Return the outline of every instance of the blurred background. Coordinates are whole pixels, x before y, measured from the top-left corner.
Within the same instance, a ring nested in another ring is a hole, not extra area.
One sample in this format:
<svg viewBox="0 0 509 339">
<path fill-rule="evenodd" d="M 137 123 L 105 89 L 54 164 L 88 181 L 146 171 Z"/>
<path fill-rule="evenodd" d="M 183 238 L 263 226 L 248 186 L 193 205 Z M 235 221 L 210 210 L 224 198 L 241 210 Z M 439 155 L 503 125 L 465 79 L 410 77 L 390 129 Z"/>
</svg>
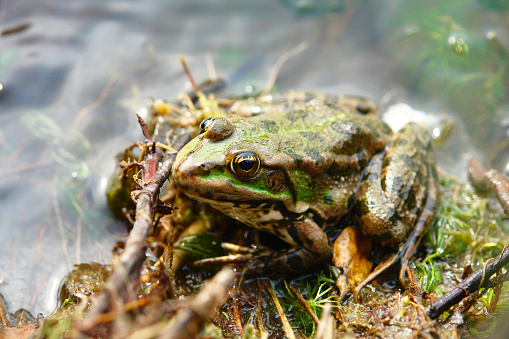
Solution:
<svg viewBox="0 0 509 339">
<path fill-rule="evenodd" d="M 228 94 L 239 95 L 263 90 L 279 58 L 287 53 L 292 54 L 278 74 L 274 90 L 298 89 L 367 96 L 386 107 L 404 102 L 420 111 L 429 112 L 435 121 L 429 128 L 434 134 L 447 133 L 447 138 L 439 139 L 438 160 L 442 168 L 466 180 L 466 153 L 474 153 L 486 165 L 509 173 L 508 103 L 509 69 L 509 1 L 505 0 L 388 0 L 384 1 L 364 0 L 262 0 L 241 2 L 232 0 L 148 0 L 142 1 L 96 0 L 4 0 L 0 2 L 0 217 L 0 290 L 11 313 L 20 308 L 48 316 L 55 308 L 60 280 L 76 263 L 109 262 L 114 244 L 124 239 L 126 232 L 124 225 L 113 218 L 106 207 L 104 191 L 107 180 L 117 165 L 115 155 L 132 142 L 143 139 L 134 113 L 143 108 L 149 98 L 170 99 L 191 88 L 179 62 L 179 56 L 184 55 L 198 83 L 211 77 L 213 63 L 216 74 L 228 82 Z"/>
</svg>

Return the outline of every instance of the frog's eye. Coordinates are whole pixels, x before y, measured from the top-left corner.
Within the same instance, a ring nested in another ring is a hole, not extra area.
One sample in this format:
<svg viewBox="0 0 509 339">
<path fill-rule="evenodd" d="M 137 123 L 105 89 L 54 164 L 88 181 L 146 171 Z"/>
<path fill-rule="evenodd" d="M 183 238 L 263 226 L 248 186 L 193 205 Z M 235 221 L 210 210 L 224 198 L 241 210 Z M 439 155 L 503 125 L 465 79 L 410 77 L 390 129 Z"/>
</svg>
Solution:
<svg viewBox="0 0 509 339">
<path fill-rule="evenodd" d="M 209 117 L 205 119 L 200 123 L 199 127 L 201 131 L 201 133 L 206 132 L 211 125 L 213 123 L 214 119 L 213 117 Z"/>
<path fill-rule="evenodd" d="M 372 107 L 368 104 L 364 103 L 359 103 L 358 105 L 357 103 L 356 109 L 359 113 L 364 114 L 368 114 L 372 111 Z"/>
<path fill-rule="evenodd" d="M 242 180 L 252 179 L 259 172 L 261 163 L 258 156 L 252 152 L 246 152 L 248 151 L 237 154 L 230 164 L 231 172 L 238 178 Z"/>
</svg>

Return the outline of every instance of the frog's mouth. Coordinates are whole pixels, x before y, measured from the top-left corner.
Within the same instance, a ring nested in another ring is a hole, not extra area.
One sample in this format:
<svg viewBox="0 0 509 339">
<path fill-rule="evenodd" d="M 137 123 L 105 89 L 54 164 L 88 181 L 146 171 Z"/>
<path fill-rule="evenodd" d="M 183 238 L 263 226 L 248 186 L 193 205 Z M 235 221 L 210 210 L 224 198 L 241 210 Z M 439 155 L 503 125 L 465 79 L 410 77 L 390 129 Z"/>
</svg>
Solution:
<svg viewBox="0 0 509 339">
<path fill-rule="evenodd" d="M 247 200 L 250 195 L 246 188 L 235 187 L 229 175 L 225 173 L 221 166 L 214 166 L 203 163 L 196 164 L 188 160 L 188 158 L 183 158 L 176 161 L 173 166 L 172 171 L 172 178 L 176 185 L 189 197 L 196 200 L 213 205 L 220 204 L 226 206 L 233 206 L 235 200 Z M 255 197 L 248 199 L 251 201 Z"/>
</svg>

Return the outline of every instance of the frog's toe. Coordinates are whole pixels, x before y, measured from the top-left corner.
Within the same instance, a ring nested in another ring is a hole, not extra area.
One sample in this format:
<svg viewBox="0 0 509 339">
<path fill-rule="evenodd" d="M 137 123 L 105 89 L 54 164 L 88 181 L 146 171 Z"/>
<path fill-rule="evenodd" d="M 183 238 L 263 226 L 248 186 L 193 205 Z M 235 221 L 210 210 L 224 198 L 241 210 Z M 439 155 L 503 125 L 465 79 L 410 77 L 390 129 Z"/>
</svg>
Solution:
<svg viewBox="0 0 509 339">
<path fill-rule="evenodd" d="M 426 228 L 420 231 L 420 227 L 416 227 L 409 238 L 406 242 L 400 249 L 396 255 L 397 259 L 400 263 L 400 268 L 398 277 L 400 282 L 402 286 L 406 288 L 406 273 L 411 256 L 413 255 L 422 237 L 427 229 L 427 226 L 423 226 Z"/>
<path fill-rule="evenodd" d="M 221 265 L 239 265 L 244 264 L 248 261 L 252 260 L 253 255 L 249 254 L 233 254 L 231 255 L 223 256 L 203 259 L 195 261 L 192 263 L 196 266 Z"/>
<path fill-rule="evenodd" d="M 402 285 L 406 287 L 406 272 L 410 258 L 415 252 L 420 241 L 431 225 L 436 214 L 438 203 L 438 182 L 435 176 L 430 176 L 427 180 L 427 185 L 428 195 L 423 209 L 417 221 L 413 230 L 407 240 L 399 250 L 397 254 L 401 264 L 399 276 L 399 280 Z"/>
<path fill-rule="evenodd" d="M 358 300 L 358 295 L 363 288 L 384 273 L 399 264 L 399 273 L 398 278 L 402 286 L 406 288 L 406 273 L 411 256 L 413 255 L 421 239 L 428 227 L 427 223 L 424 218 L 422 222 L 419 221 L 408 239 L 399 249 L 397 253 L 392 253 L 382 262 L 381 262 L 369 276 L 357 286 L 354 292 L 354 296 L 355 300 Z M 429 212 L 434 215 L 433 211 Z M 428 213 L 427 211 L 422 213 Z"/>
<path fill-rule="evenodd" d="M 390 254 L 383 262 L 379 264 L 371 274 L 361 283 L 357 287 L 354 292 L 354 298 L 357 300 L 359 292 L 368 284 L 377 278 L 382 274 L 399 263 L 399 280 L 402 286 L 406 288 L 406 271 L 411 257 L 414 253 L 421 239 L 429 228 L 430 224 L 434 217 L 436 209 L 436 195 L 427 199 L 426 205 L 409 237 L 403 245 L 399 249 L 397 253 Z"/>
<path fill-rule="evenodd" d="M 340 275 L 336 280 L 336 286 L 337 286 L 340 293 L 339 297 L 339 301 L 343 301 L 346 295 L 351 291 L 352 287 L 348 282 L 348 281 L 347 277 L 343 274 L 344 275 Z"/>
<path fill-rule="evenodd" d="M 381 263 L 377 266 L 373 272 L 365 279 L 362 282 L 358 284 L 354 291 L 354 300 L 358 302 L 358 297 L 361 290 L 366 286 L 395 265 L 399 260 L 398 254 L 392 253 Z"/>
</svg>

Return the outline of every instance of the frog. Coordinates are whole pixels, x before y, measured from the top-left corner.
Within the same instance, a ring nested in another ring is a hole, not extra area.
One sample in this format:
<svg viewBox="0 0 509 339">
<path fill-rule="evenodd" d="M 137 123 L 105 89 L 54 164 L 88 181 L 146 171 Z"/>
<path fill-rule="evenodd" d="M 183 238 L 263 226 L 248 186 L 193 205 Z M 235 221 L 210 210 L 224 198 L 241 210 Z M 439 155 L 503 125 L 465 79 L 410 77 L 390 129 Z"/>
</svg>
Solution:
<svg viewBox="0 0 509 339">
<path fill-rule="evenodd" d="M 371 100 L 355 96 L 332 95 L 303 91 L 288 91 L 237 101 L 229 108 L 227 116 L 207 117 L 200 123 L 200 134 L 179 151 L 172 166 L 172 180 L 190 198 L 206 203 L 227 215 L 251 227 L 274 234 L 288 244 L 289 248 L 253 257 L 244 273 L 250 276 L 283 276 L 315 267 L 332 259 L 333 246 L 325 231 L 330 227 L 339 227 L 349 217 L 363 234 L 382 246 L 394 249 L 357 288 L 361 288 L 399 263 L 400 269 L 399 280 L 404 284 L 407 265 L 419 242 L 435 217 L 438 199 L 438 181 L 432 141 L 426 129 L 414 123 L 409 123 L 395 133 L 378 115 L 379 106 Z"/>
</svg>

